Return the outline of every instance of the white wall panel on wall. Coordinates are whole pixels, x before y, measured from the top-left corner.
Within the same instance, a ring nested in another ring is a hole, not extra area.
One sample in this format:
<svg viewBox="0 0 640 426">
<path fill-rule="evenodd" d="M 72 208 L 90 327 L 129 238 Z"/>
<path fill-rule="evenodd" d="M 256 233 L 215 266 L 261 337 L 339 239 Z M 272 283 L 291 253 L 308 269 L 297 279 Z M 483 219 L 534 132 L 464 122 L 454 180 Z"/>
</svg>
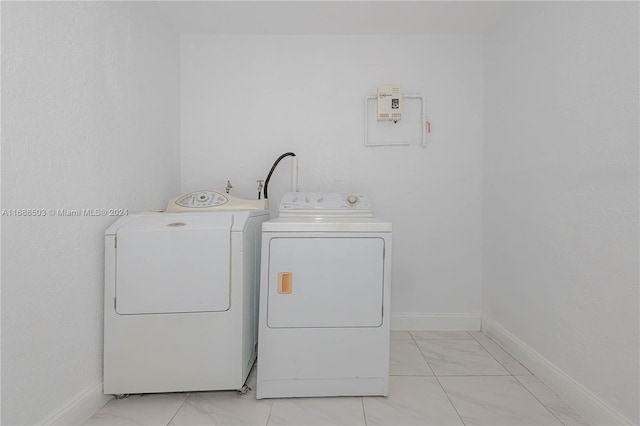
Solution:
<svg viewBox="0 0 640 426">
<path fill-rule="evenodd" d="M 149 14 L 126 4 L 99 2 L 3 2 L 2 7 L 2 208 L 7 209 L 126 209 L 130 211 L 162 208 L 167 199 L 179 191 L 178 108 L 178 39 Z M 90 415 L 104 402 L 101 386 L 102 370 L 102 323 L 104 255 L 103 232 L 116 217 L 102 216 L 61 217 L 48 214 L 44 217 L 2 216 L 2 424 L 37 424 L 44 421 L 81 422 L 85 419 L 64 417 L 76 403 L 85 416 Z"/>
<path fill-rule="evenodd" d="M 183 191 L 224 186 L 228 178 L 234 183 L 233 195 L 255 197 L 255 179 L 264 179 L 276 156 L 288 150 L 299 155 L 299 189 L 307 191 L 363 191 L 371 196 L 377 216 L 394 222 L 393 312 L 427 313 L 480 313 L 481 241 L 482 109 L 482 36 L 239 36 L 181 35 L 181 166 Z M 407 147 L 363 147 L 364 97 L 375 93 L 378 84 L 401 84 L 405 93 L 425 94 L 433 133 L 426 150 L 417 144 Z M 268 188 L 274 215 L 282 193 L 289 190 L 289 161 L 283 160 Z"/>
<path fill-rule="evenodd" d="M 638 218 L 639 63 L 638 2 L 530 2 L 520 4 L 486 37 L 485 52 L 484 225 L 483 314 L 538 353 L 542 357 L 635 424 L 640 420 L 638 409 L 639 387 Z M 597 424 L 611 423 L 609 419 L 595 418 Z"/>
</svg>

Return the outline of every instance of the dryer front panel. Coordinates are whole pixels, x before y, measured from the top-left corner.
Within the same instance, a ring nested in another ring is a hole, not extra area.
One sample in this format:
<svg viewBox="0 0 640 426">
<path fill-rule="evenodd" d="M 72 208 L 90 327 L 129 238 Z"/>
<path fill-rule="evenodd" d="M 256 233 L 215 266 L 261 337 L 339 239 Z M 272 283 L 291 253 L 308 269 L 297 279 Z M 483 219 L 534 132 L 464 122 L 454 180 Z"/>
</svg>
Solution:
<svg viewBox="0 0 640 426">
<path fill-rule="evenodd" d="M 282 238 L 276 237 L 269 241 L 269 268 L 267 314 L 267 325 L 271 328 L 316 328 L 339 327 L 379 327 L 382 323 L 384 268 L 384 239 L 376 237 L 309 237 Z"/>
<path fill-rule="evenodd" d="M 218 214 L 214 215 L 200 214 L 161 214 L 137 217 L 118 230 L 116 253 L 116 294 L 115 309 L 118 314 L 155 314 L 224 311 L 230 307 L 230 263 L 232 215 Z"/>
</svg>

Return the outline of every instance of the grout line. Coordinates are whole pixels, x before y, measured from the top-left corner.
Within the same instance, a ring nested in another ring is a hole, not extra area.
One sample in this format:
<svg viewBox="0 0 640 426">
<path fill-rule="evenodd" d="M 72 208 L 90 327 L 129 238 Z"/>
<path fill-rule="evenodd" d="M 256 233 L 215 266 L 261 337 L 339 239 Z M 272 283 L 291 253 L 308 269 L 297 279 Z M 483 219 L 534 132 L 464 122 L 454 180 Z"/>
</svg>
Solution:
<svg viewBox="0 0 640 426">
<path fill-rule="evenodd" d="M 488 353 L 506 370 L 510 373 L 508 377 L 511 377 L 523 388 L 551 414 L 555 418 L 560 422 L 560 424 L 564 425 L 561 419 L 556 416 L 549 407 L 548 407 L 538 398 L 523 384 L 512 374 L 508 370 L 497 358 L 486 349 L 480 340 L 476 338 L 472 335 L 473 338 L 481 345 L 484 350 Z M 521 365 L 523 364 L 505 350 L 499 345 L 498 346 L 506 353 L 517 362 Z M 534 377 L 536 376 L 523 366 L 523 367 L 532 374 L 530 375 Z M 496 344 L 498 344 L 494 341 L 487 336 L 487 338 Z M 530 376 L 528 375 L 520 375 L 523 376 Z M 483 333 L 485 336 L 487 335 Z"/>
<path fill-rule="evenodd" d="M 500 345 L 492 339 L 487 336 L 486 338 L 496 345 L 508 355 L 521 366 L 527 371 L 528 371 L 530 376 L 534 374 L 517 359 L 510 353 Z M 486 339 L 480 339 L 474 338 L 492 357 L 506 370 L 511 374 L 509 375 L 516 376 L 510 372 L 505 365 L 501 362 L 487 350 L 481 341 Z M 523 376 L 527 374 L 525 374 L 517 374 Z"/>
<path fill-rule="evenodd" d="M 276 399 L 273 399 L 270 405 L 269 413 L 266 420 L 265 425 L 266 426 L 268 426 L 270 419 L 272 413 L 273 407 L 276 401 Z M 257 385 L 256 383 L 256 387 L 257 389 Z"/>
<path fill-rule="evenodd" d="M 415 345 L 418 349 L 421 355 L 427 364 L 427 365 L 435 378 L 436 375 L 435 372 L 431 366 L 426 356 L 425 356 L 413 335 L 409 332 Z"/>
<path fill-rule="evenodd" d="M 413 340 L 428 341 L 458 341 L 462 340 L 465 341 L 474 340 L 476 339 L 467 332 L 465 332 L 470 337 L 466 338 L 422 338 L 413 336 L 413 334 L 410 334 Z M 400 339 L 395 339 L 398 340 Z M 409 339 L 404 339 L 407 340 Z"/>
<path fill-rule="evenodd" d="M 440 374 L 436 376 L 439 377 L 468 377 L 470 378 L 475 377 L 506 377 L 513 376 L 510 374 Z"/>
<path fill-rule="evenodd" d="M 452 374 L 454 375 L 441 374 L 441 376 L 503 376 L 512 375 L 504 365 L 497 359 L 479 342 L 471 336 L 473 339 L 439 339 L 438 341 L 446 340 L 449 341 L 473 341 L 479 344 L 483 350 L 493 358 L 498 364 L 507 374 Z M 428 360 L 422 351 L 416 340 L 416 344 L 421 352 L 428 363 Z M 426 339 L 417 339 L 423 341 L 429 341 L 435 339 L 424 340 Z M 434 370 L 430 367 L 435 376 L 437 376 Z"/>
<path fill-rule="evenodd" d="M 167 426 L 169 426 L 176 416 L 184 406 L 186 403 L 187 399 L 191 396 L 191 392 L 188 392 L 181 405 L 180 406 L 173 415 L 167 424 Z"/>
<path fill-rule="evenodd" d="M 513 375 L 505 365 L 488 350 L 484 346 L 481 341 L 473 336 L 471 336 L 482 348 L 482 349 L 490 355 L 508 374 L 508 375 L 513 376 Z M 522 365 L 518 360 L 500 346 L 498 345 L 504 352 L 519 364 Z M 526 367 L 522 366 L 528 371 L 529 371 Z"/>
<path fill-rule="evenodd" d="M 423 358 L 427 363 L 427 364 L 433 373 L 435 375 L 433 376 L 444 393 L 451 406 L 462 423 L 463 425 L 467 425 L 466 424 L 464 420 L 453 403 L 449 395 L 444 388 L 435 372 L 430 365 L 428 360 L 420 348 L 412 334 L 410 333 Z"/>
<path fill-rule="evenodd" d="M 389 374 L 390 377 L 433 377 L 436 375 L 434 374 L 430 374 L 432 375 L 426 374 L 420 374 L 412 373 L 408 373 L 406 374 Z"/>
<path fill-rule="evenodd" d="M 490 352 L 482 344 L 477 338 L 469 333 L 467 333 L 472 339 L 437 339 L 440 340 L 472 340 L 478 343 L 484 351 L 492 357 L 508 374 L 504 375 L 468 375 L 470 374 L 463 375 L 439 375 L 445 377 L 512 377 L 516 382 L 519 385 L 523 388 L 530 394 L 555 418 L 562 424 L 564 424 L 555 414 L 526 387 L 510 373 L 506 367 Z M 434 370 L 434 376 L 445 393 L 451 404 L 463 423 L 465 422 L 453 403 L 446 390 L 442 385 L 437 374 L 436 375 Z M 431 369 L 431 367 L 427 358 L 421 350 L 420 351 Z M 520 362 L 510 354 L 505 351 L 511 357 L 518 362 Z M 434 339 L 417 339 L 420 340 L 436 340 Z M 417 349 L 420 349 L 419 345 Z M 414 336 L 414 341 L 416 340 Z"/>
<path fill-rule="evenodd" d="M 552 410 L 545 404 L 531 391 L 518 380 L 517 378 L 513 377 L 519 385 L 523 387 L 528 393 L 532 395 L 534 399 L 538 401 L 552 416 L 558 420 L 560 424 L 564 425 L 564 422 L 554 414 Z"/>
<path fill-rule="evenodd" d="M 436 380 L 440 386 L 451 405 L 458 416 L 463 425 L 467 425 L 453 402 L 450 397 L 450 396 L 446 390 L 441 383 L 438 377 L 436 376 L 435 375 Z"/>
<path fill-rule="evenodd" d="M 531 375 L 521 375 L 517 377 L 533 377 L 540 382 L 540 384 L 547 388 L 550 392 L 554 394 L 558 401 L 565 405 L 565 406 L 573 411 L 577 415 L 581 418 L 585 425 L 589 425 L 589 424 L 584 417 L 565 401 L 543 382 L 533 374 Z M 565 425 L 565 423 L 554 413 L 552 409 L 543 402 L 531 391 L 519 380 L 514 375 L 514 378 L 546 408 L 551 412 L 551 414 L 559 420 L 561 424 Z"/>
<path fill-rule="evenodd" d="M 367 426 L 367 419 L 366 412 L 364 404 L 364 397 L 360 397 L 361 401 L 362 411 L 363 413 L 365 426 Z"/>
<path fill-rule="evenodd" d="M 473 335 L 469 333 L 468 333 L 471 337 L 479 343 L 480 343 L 479 339 Z M 480 331 L 480 333 L 481 333 L 486 337 L 484 338 L 489 339 L 492 340 L 485 334 L 483 333 L 485 332 Z"/>
</svg>

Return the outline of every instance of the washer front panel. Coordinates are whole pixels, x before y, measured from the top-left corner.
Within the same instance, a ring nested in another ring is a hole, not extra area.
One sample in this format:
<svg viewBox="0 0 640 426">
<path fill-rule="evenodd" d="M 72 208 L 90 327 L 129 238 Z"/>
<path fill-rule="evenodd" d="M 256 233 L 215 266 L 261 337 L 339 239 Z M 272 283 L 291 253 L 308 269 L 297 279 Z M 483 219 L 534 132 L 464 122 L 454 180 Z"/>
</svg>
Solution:
<svg viewBox="0 0 640 426">
<path fill-rule="evenodd" d="M 188 312 L 225 311 L 230 305 L 230 237 L 233 218 L 231 214 L 204 215 L 165 214 L 135 217 L 117 231 L 116 268 L 116 298 L 115 305 L 117 314 L 158 314 Z"/>
</svg>

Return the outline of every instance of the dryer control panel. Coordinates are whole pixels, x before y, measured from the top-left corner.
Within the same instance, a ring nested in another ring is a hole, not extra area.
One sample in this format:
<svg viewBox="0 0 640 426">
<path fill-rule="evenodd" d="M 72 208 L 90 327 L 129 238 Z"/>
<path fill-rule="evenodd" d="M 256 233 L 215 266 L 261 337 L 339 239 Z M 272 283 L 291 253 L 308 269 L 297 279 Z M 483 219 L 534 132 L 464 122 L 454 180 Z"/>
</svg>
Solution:
<svg viewBox="0 0 640 426">
<path fill-rule="evenodd" d="M 284 217 L 305 216 L 326 217 L 344 216 L 355 217 L 373 217 L 373 212 L 370 200 L 368 196 L 364 194 L 355 192 L 349 193 L 299 192 L 292 192 L 284 194 L 279 207 L 279 216 Z"/>
</svg>

